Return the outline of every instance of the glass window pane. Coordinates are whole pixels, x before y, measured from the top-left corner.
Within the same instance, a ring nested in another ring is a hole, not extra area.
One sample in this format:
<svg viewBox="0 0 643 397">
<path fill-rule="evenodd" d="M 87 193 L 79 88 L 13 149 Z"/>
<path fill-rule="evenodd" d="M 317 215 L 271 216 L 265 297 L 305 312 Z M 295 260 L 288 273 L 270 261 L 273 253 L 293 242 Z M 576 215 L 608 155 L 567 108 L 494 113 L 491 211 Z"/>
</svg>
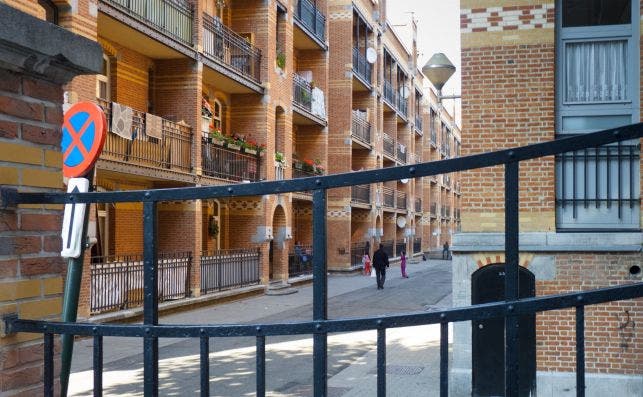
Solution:
<svg viewBox="0 0 643 397">
<path fill-rule="evenodd" d="M 563 0 L 563 14 L 562 27 L 574 27 L 604 25 L 631 24 L 631 0 Z"/>
<path fill-rule="evenodd" d="M 565 102 L 579 102 L 584 103 L 618 101 L 627 100 L 627 40 L 615 40 L 613 41 L 598 41 L 575 43 L 567 43 L 565 47 L 565 75 L 566 83 Z"/>
<path fill-rule="evenodd" d="M 563 132 L 590 132 L 627 125 L 632 123 L 632 117 L 629 115 L 607 115 L 603 116 L 564 116 L 562 126 Z"/>
</svg>

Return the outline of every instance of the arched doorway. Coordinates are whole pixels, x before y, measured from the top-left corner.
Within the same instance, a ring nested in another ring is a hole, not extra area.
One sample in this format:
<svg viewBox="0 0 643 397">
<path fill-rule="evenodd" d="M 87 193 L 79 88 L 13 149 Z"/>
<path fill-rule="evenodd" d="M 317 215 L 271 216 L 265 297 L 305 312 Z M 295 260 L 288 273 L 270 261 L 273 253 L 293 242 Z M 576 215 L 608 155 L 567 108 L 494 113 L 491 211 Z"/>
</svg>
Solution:
<svg viewBox="0 0 643 397">
<path fill-rule="evenodd" d="M 273 238 L 270 242 L 269 251 L 269 281 L 284 279 L 287 277 L 287 261 L 288 257 L 287 242 L 291 237 L 288 234 L 286 215 L 284 208 L 279 204 L 275 209 L 272 220 Z"/>
<path fill-rule="evenodd" d="M 504 395 L 505 337 L 505 318 L 492 318 L 487 320 L 472 321 L 472 396 L 495 396 Z M 535 314 L 519 316 L 519 342 L 520 346 L 519 373 L 520 382 L 518 396 L 534 396 L 536 392 L 536 355 Z M 471 277 L 471 304 L 487 303 L 504 300 L 505 290 L 505 266 L 502 262 L 485 266 L 475 271 Z M 535 296 L 535 275 L 525 268 L 519 265 L 519 295 L 521 299 Z"/>
</svg>

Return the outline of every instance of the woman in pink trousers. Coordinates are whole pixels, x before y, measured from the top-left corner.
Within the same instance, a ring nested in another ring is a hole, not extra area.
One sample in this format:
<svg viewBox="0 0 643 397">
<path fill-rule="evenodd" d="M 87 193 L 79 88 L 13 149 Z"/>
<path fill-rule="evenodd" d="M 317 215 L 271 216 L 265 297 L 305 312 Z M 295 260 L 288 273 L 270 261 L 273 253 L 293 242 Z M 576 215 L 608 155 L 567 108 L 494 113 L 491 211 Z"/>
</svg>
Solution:
<svg viewBox="0 0 643 397">
<path fill-rule="evenodd" d="M 401 253 L 401 269 L 402 277 L 404 278 L 408 278 L 408 276 L 406 273 L 406 255 L 404 249 Z"/>
</svg>

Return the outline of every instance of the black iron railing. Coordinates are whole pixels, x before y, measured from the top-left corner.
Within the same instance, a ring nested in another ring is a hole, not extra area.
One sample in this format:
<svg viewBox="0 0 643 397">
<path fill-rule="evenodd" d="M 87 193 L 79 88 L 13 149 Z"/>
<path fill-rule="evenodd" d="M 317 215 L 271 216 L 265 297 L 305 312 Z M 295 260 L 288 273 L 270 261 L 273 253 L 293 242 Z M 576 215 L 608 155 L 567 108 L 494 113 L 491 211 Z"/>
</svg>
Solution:
<svg viewBox="0 0 643 397">
<path fill-rule="evenodd" d="M 313 249 L 312 245 L 302 245 L 298 247 L 294 247 L 294 251 L 288 253 L 288 273 L 289 277 L 295 277 L 312 274 L 313 270 Z"/>
<path fill-rule="evenodd" d="M 396 157 L 399 162 L 406 165 L 408 153 L 408 148 L 404 147 L 403 145 L 398 143 L 396 146 Z"/>
<path fill-rule="evenodd" d="M 370 145 L 371 143 L 371 124 L 367 120 L 363 118 L 362 113 L 364 112 L 353 111 L 352 119 L 352 123 L 351 136 L 365 144 Z"/>
<path fill-rule="evenodd" d="M 430 134 L 430 144 L 434 146 L 434 148 L 437 144 L 437 137 L 435 127 L 433 122 L 431 123 Z"/>
<path fill-rule="evenodd" d="M 322 42 L 325 42 L 325 27 L 326 17 L 308 0 L 298 0 L 294 16 L 303 25 L 304 25 L 309 32 Z"/>
<path fill-rule="evenodd" d="M 423 123 L 422 118 L 420 115 L 416 115 L 415 118 L 415 127 L 417 131 L 422 132 L 423 128 Z"/>
<path fill-rule="evenodd" d="M 371 202 L 370 197 L 370 185 L 356 185 L 351 187 L 351 198 L 353 202 L 368 204 L 372 203 Z"/>
<path fill-rule="evenodd" d="M 153 27 L 167 35 L 175 39 L 190 45 L 192 44 L 192 38 L 193 22 L 194 18 L 192 5 L 187 0 L 150 0 L 146 1 L 136 0 L 100 0 L 114 6 L 123 12 Z"/>
<path fill-rule="evenodd" d="M 406 243 L 403 241 L 399 241 L 398 239 L 395 244 L 395 256 L 397 257 L 401 256 L 402 251 L 405 251 L 408 257 L 408 252 L 406 252 Z"/>
<path fill-rule="evenodd" d="M 260 174 L 260 157 L 256 155 L 243 153 L 239 149 L 233 148 L 228 148 L 212 142 L 202 141 L 202 164 L 203 174 L 207 176 L 233 181 L 255 181 L 259 180 Z"/>
<path fill-rule="evenodd" d="M 125 255 L 92 257 L 90 261 L 90 312 L 94 314 L 114 310 L 121 310 L 141 306 L 144 300 L 143 254 Z M 158 268 L 158 297 L 159 301 L 188 297 L 190 293 L 190 288 L 189 284 L 192 260 L 191 252 L 183 252 L 179 253 L 159 253 L 157 262 Z"/>
<path fill-rule="evenodd" d="M 244 38 L 229 28 L 218 18 L 203 14 L 203 48 L 204 54 L 226 65 L 242 75 L 257 82 L 260 82 L 261 51 Z"/>
<path fill-rule="evenodd" d="M 497 318 L 504 318 L 504 390 L 507 397 L 519 396 L 519 365 L 520 355 L 519 316 L 569 308 L 575 312 L 575 338 L 564 339 L 575 345 L 576 396 L 585 396 L 585 306 L 643 297 L 643 282 L 632 280 L 621 285 L 561 294 L 519 299 L 519 220 L 520 162 L 643 137 L 643 123 L 521 147 L 436 162 L 287 181 L 270 181 L 248 184 L 114 192 L 74 193 L 20 192 L 12 188 L 0 188 L 3 207 L 11 208 L 26 204 L 63 204 L 141 202 L 143 206 L 143 235 L 145 243 L 143 260 L 144 310 L 143 324 L 114 324 L 68 323 L 21 319 L 16 316 L 5 317 L 4 333 L 27 332 L 43 334 L 44 342 L 43 395 L 54 396 L 54 334 L 94 337 L 94 383 L 98 396 L 102 391 L 103 338 L 107 336 L 126 337 L 139 337 L 144 347 L 143 387 L 146 396 L 158 395 L 159 381 L 168 382 L 172 380 L 159 378 L 158 338 L 198 338 L 200 342 L 200 376 L 201 394 L 207 396 L 210 392 L 210 338 L 256 337 L 256 395 L 266 395 L 266 338 L 283 335 L 313 335 L 313 393 L 315 397 L 328 396 L 328 334 L 372 330 L 377 330 L 377 397 L 386 396 L 386 361 L 387 329 L 440 323 L 440 396 L 448 395 L 449 366 L 448 335 L 449 323 Z M 435 311 L 365 318 L 329 319 L 327 314 L 328 300 L 326 251 L 327 247 L 327 190 L 359 184 L 370 184 L 503 165 L 505 178 L 505 242 L 505 301 Z M 159 324 L 158 310 L 159 286 L 157 211 L 159 202 L 270 195 L 313 189 L 313 246 L 316 254 L 313 262 L 313 298 L 312 321 L 285 323 L 234 325 L 187 325 Z"/>
<path fill-rule="evenodd" d="M 362 54 L 358 48 L 353 47 L 353 71 L 363 79 L 364 79 L 367 84 L 372 84 L 371 78 L 372 74 L 372 65 L 367 62 L 365 55 Z"/>
<path fill-rule="evenodd" d="M 383 250 L 391 259 L 394 255 L 394 250 L 395 242 L 392 240 L 383 240 L 385 241 L 381 241 L 381 243 L 383 247 Z"/>
<path fill-rule="evenodd" d="M 309 112 L 312 112 L 312 88 L 311 84 L 302 77 L 297 74 L 293 74 L 293 100 L 295 104 L 301 107 Z"/>
<path fill-rule="evenodd" d="M 421 249 L 422 243 L 422 239 L 420 238 L 415 238 L 413 241 L 413 253 L 418 253 L 422 252 L 422 247 Z"/>
<path fill-rule="evenodd" d="M 395 196 L 395 189 L 388 187 L 383 187 L 382 190 L 383 202 L 383 206 L 386 207 L 391 208 L 395 208 L 396 203 Z"/>
<path fill-rule="evenodd" d="M 393 87 L 391 82 L 387 80 L 384 80 L 383 85 L 383 94 L 384 99 L 391 107 L 395 108 L 396 104 L 396 93 L 394 88 Z"/>
<path fill-rule="evenodd" d="M 351 261 L 351 267 L 357 267 L 362 266 L 362 260 L 364 253 L 368 253 L 369 247 L 368 243 L 364 242 L 352 242 L 350 251 Z"/>
<path fill-rule="evenodd" d="M 398 95 L 397 98 L 397 107 L 398 111 L 402 116 L 407 117 L 408 115 L 408 99 L 405 99 L 402 95 Z"/>
<path fill-rule="evenodd" d="M 201 280 L 200 284 L 201 292 L 205 294 L 212 292 L 255 285 L 260 282 L 260 253 L 259 249 L 229 249 L 202 253 L 200 260 Z"/>
<path fill-rule="evenodd" d="M 384 154 L 390 156 L 391 158 L 395 158 L 396 156 L 396 146 L 395 139 L 393 138 L 389 135 L 385 133 L 382 133 L 383 145 L 383 150 Z"/>
<path fill-rule="evenodd" d="M 406 192 L 401 191 L 397 190 L 399 191 L 396 191 L 396 207 L 399 209 L 406 209 L 407 207 L 407 196 Z"/>
<path fill-rule="evenodd" d="M 116 161 L 125 164 L 168 169 L 181 172 L 192 172 L 192 152 L 193 138 L 191 126 L 183 123 L 177 123 L 164 119 L 160 119 L 160 125 L 149 125 L 145 113 L 132 109 L 132 118 L 131 129 L 127 132 L 131 139 L 115 134 L 112 128 L 111 121 L 112 107 L 115 103 L 97 100 L 106 115 L 109 133 L 106 138 L 101 155 L 101 159 Z"/>
</svg>

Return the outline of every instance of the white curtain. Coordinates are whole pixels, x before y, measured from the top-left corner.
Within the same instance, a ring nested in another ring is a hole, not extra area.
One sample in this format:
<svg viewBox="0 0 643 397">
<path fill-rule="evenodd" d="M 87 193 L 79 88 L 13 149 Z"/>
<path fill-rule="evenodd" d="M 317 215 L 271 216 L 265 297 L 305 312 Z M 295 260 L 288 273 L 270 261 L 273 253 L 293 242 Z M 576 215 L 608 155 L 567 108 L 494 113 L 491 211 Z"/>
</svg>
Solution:
<svg viewBox="0 0 643 397">
<path fill-rule="evenodd" d="M 622 40 L 614 41 L 601 41 L 578 43 L 568 43 L 565 48 L 566 74 L 566 102 L 599 102 L 627 100 L 626 86 L 627 76 L 626 70 L 627 58 L 627 40 Z"/>
</svg>

